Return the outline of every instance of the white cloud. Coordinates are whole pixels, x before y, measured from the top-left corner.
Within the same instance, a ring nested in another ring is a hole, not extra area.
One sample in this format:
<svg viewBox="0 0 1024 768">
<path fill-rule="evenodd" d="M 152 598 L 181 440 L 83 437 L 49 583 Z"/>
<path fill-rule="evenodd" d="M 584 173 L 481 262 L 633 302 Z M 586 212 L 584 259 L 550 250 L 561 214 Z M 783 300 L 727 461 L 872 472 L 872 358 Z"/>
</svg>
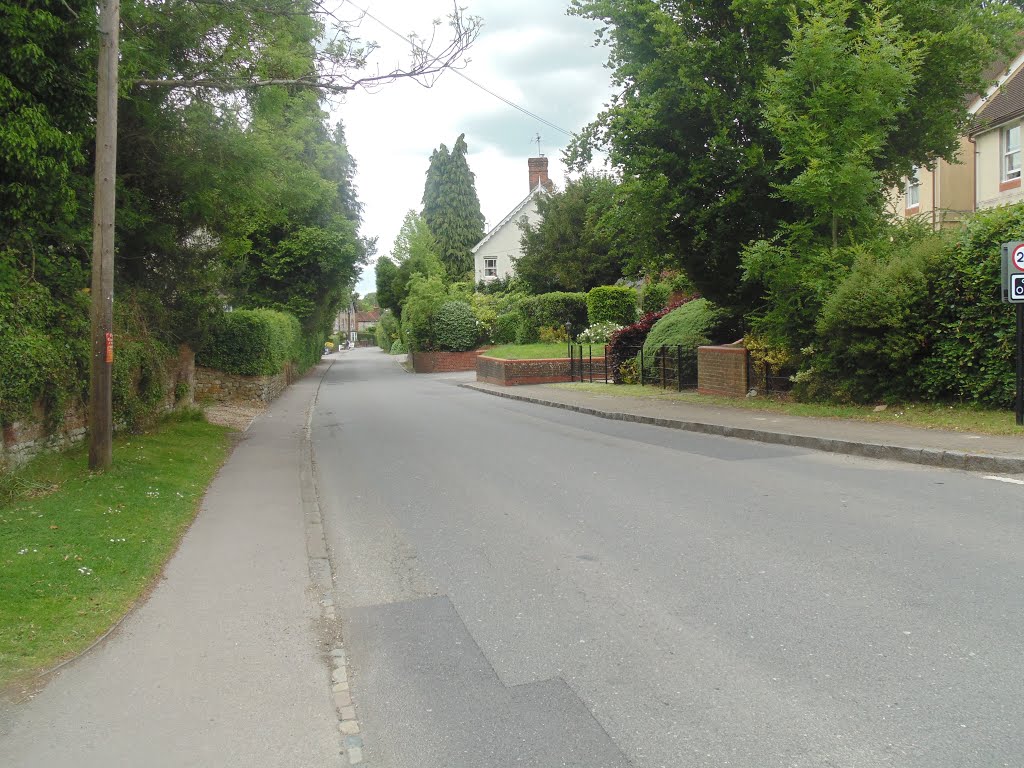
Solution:
<svg viewBox="0 0 1024 768">
<path fill-rule="evenodd" d="M 541 133 L 541 149 L 550 159 L 550 173 L 556 184 L 563 185 L 565 172 L 559 156 L 570 138 L 519 112 L 449 71 L 428 89 L 412 81 L 400 81 L 369 92 L 358 91 L 348 95 L 334 113 L 344 121 L 349 147 L 358 164 L 357 188 L 365 209 L 362 235 L 379 237 L 378 252 L 388 254 L 407 210 L 420 210 L 424 179 L 431 152 L 442 142 L 451 147 L 460 133 L 466 132 L 470 169 L 475 173 L 478 196 L 489 226 L 498 222 L 528 191 L 527 159 L 538 151 L 532 136 Z M 479 0 L 469 3 L 468 12 L 484 18 L 484 32 L 468 54 L 471 61 L 464 73 L 485 87 L 569 131 L 577 131 L 594 118 L 609 96 L 608 72 L 602 66 L 607 54 L 592 47 L 594 23 L 565 15 L 565 4 L 548 0 Z M 451 0 L 377 0 L 367 10 L 398 31 L 427 33 L 433 19 L 445 17 L 451 10 Z M 403 57 L 409 46 L 367 17 L 358 32 L 382 45 L 374 57 L 374 69 L 388 70 Z M 374 290 L 373 266 L 367 267 L 357 289 L 363 294 Z"/>
</svg>

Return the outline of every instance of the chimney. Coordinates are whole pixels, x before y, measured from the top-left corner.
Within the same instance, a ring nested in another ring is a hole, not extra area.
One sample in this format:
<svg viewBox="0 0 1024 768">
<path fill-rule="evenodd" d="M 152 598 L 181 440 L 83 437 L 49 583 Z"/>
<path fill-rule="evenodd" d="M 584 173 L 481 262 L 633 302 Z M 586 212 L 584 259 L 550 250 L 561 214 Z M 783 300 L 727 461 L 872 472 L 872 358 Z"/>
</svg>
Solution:
<svg viewBox="0 0 1024 768">
<path fill-rule="evenodd" d="M 529 170 L 529 191 L 531 192 L 540 184 L 549 189 L 551 185 L 548 175 L 548 157 L 537 157 L 529 158 L 528 162 Z"/>
</svg>

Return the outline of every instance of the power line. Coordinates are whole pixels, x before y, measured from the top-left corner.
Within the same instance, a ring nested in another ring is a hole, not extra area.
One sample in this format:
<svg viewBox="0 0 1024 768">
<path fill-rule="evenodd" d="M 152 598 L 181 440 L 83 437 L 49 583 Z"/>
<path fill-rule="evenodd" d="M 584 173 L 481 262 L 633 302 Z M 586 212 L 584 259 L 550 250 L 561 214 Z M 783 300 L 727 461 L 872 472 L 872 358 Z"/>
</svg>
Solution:
<svg viewBox="0 0 1024 768">
<path fill-rule="evenodd" d="M 470 77 L 458 69 L 450 68 L 452 72 L 478 88 L 511 107 L 551 128 L 571 137 L 573 133 L 551 122 L 493 91 Z M 366 10 L 353 3 L 348 2 L 353 8 L 377 23 L 391 33 L 417 49 L 420 53 L 428 54 L 430 53 L 418 45 L 410 38 L 402 34 Z"/>
</svg>

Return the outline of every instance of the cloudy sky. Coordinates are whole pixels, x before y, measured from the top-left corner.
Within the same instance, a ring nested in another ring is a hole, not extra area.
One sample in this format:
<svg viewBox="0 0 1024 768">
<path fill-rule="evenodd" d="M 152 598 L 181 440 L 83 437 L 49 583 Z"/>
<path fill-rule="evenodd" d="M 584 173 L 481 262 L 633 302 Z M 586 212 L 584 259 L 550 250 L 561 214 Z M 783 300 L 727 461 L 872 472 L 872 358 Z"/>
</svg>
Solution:
<svg viewBox="0 0 1024 768">
<path fill-rule="evenodd" d="M 419 210 L 430 153 L 442 143 L 451 148 L 460 133 L 465 133 L 469 149 L 468 158 L 488 228 L 499 222 L 528 192 L 527 159 L 537 153 L 536 133 L 541 135 L 541 151 L 549 157 L 551 178 L 561 187 L 565 177 L 560 155 L 569 137 L 518 111 L 449 71 L 428 89 L 411 81 L 398 81 L 370 92 L 356 91 L 333 110 L 345 123 L 349 148 L 358 163 L 357 190 L 365 208 L 362 234 L 379 237 L 378 254 L 388 254 L 407 210 Z M 484 18 L 483 33 L 469 52 L 470 64 L 462 71 L 481 85 L 572 133 L 590 122 L 609 99 L 609 73 L 603 66 L 608 52 L 593 46 L 595 23 L 566 15 L 567 0 L 459 0 L 469 13 Z M 342 7 L 360 6 L 400 33 L 428 33 L 433 19 L 446 17 L 452 10 L 452 0 L 357 0 Z M 357 34 L 382 45 L 374 55 L 374 67 L 387 71 L 404 58 L 409 46 L 368 17 L 363 20 Z M 375 290 L 372 264 L 356 288 L 362 295 Z"/>
</svg>

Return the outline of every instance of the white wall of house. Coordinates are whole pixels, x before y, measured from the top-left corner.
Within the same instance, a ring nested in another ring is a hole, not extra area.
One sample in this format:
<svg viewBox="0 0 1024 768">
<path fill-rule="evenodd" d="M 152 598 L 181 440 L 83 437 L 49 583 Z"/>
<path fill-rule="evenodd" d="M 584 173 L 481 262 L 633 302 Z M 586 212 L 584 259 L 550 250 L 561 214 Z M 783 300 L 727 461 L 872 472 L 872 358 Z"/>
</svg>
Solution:
<svg viewBox="0 0 1024 768">
<path fill-rule="evenodd" d="M 1004 149 L 1002 145 L 1003 125 L 979 134 L 975 137 L 977 154 L 977 204 L 979 209 L 1000 206 L 1024 201 L 1024 189 L 1019 182 L 1015 185 L 1006 183 L 1003 176 Z M 1015 125 L 1020 124 L 1020 119 L 1008 124 Z"/>
<path fill-rule="evenodd" d="M 475 278 L 477 282 L 508 278 L 514 274 L 514 266 L 513 259 L 522 255 L 520 242 L 522 233 L 518 223 L 524 218 L 535 225 L 540 219 L 536 204 L 536 197 L 532 197 L 512 218 L 495 228 L 478 248 L 474 255 Z M 493 263 L 496 275 L 487 274 L 489 262 Z"/>
</svg>

